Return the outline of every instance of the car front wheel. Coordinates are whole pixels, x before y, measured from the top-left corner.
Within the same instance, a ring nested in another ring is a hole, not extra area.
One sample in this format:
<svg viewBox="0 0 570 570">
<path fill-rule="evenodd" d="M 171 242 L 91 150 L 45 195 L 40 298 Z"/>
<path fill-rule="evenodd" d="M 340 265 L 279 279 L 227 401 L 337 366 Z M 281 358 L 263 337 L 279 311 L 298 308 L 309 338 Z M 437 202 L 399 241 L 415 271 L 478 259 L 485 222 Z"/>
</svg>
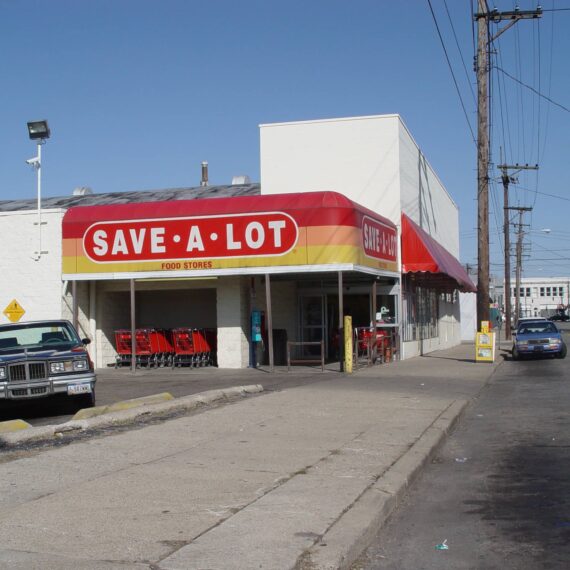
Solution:
<svg viewBox="0 0 570 570">
<path fill-rule="evenodd" d="M 566 357 L 567 353 L 567 349 L 566 345 L 563 345 L 559 353 L 556 354 L 556 357 L 560 359 L 564 359 Z"/>
<path fill-rule="evenodd" d="M 517 346 L 513 346 L 512 353 L 512 359 L 515 360 L 519 360 L 520 358 L 520 354 L 516 347 Z"/>
</svg>

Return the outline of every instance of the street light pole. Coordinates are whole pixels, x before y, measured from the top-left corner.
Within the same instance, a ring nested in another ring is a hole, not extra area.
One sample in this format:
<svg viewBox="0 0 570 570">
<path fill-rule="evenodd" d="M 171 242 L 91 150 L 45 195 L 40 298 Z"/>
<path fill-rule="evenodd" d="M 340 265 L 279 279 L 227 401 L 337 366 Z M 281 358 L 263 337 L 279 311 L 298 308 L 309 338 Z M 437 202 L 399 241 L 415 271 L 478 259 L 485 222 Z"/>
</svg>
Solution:
<svg viewBox="0 0 570 570">
<path fill-rule="evenodd" d="M 38 250 L 36 253 L 36 261 L 40 261 L 42 254 L 42 236 L 41 195 L 41 147 L 50 136 L 50 130 L 46 120 L 34 121 L 27 123 L 29 135 L 29 139 L 37 141 L 37 156 L 25 161 L 36 170 L 37 176 L 37 208 L 38 240 Z"/>
<path fill-rule="evenodd" d="M 40 260 L 42 253 L 42 230 L 41 226 L 42 222 L 41 211 L 41 152 L 42 142 L 40 141 L 37 145 L 37 158 L 38 160 L 35 167 L 37 174 L 37 210 L 38 236 L 39 234 L 38 246 L 37 259 Z"/>
</svg>

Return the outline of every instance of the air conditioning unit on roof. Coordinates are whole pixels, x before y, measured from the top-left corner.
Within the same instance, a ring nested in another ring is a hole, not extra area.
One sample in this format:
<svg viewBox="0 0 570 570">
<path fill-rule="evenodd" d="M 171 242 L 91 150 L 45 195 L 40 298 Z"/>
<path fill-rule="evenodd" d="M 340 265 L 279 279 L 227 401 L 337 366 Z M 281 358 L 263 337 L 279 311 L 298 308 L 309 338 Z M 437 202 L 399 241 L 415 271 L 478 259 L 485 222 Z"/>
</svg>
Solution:
<svg viewBox="0 0 570 570">
<path fill-rule="evenodd" d="M 231 184 L 234 185 L 246 185 L 251 183 L 250 177 L 246 175 L 238 175 L 232 177 L 232 181 Z"/>
</svg>

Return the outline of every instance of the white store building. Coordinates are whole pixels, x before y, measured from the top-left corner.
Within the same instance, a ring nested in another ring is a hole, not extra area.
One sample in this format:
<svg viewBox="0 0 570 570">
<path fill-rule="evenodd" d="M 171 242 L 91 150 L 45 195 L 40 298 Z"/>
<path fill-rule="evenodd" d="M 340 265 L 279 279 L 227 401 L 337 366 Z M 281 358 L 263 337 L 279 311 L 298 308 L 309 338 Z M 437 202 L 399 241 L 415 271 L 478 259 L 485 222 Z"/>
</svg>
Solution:
<svg viewBox="0 0 570 570">
<path fill-rule="evenodd" d="M 567 310 L 570 303 L 569 297 L 570 281 L 570 277 L 522 277 L 519 290 L 521 317 L 530 317 L 539 316 L 548 317 L 560 311 Z M 511 286 L 511 305 L 514 311 L 515 304 L 516 288 Z"/>
<path fill-rule="evenodd" d="M 243 184 L 145 192 L 102 193 L 44 199 L 41 226 L 37 226 L 36 200 L 0 201 L 0 223 L 5 274 L 11 276 L 0 281 L 0 304 L 5 307 L 15 300 L 26 311 L 23 321 L 62 317 L 75 320 L 82 336 L 92 337 L 91 355 L 98 368 L 115 362 L 114 330 L 141 327 L 175 328 L 184 326 L 217 330 L 218 366 L 239 369 L 257 363 L 252 350 L 252 312 L 262 312 L 265 329 L 264 346 L 285 339 L 302 342 L 322 341 L 327 360 L 335 360 L 342 313 L 352 313 L 355 326 L 367 326 L 375 316 L 398 335 L 398 357 L 405 358 L 458 344 L 461 340 L 459 290 L 473 290 L 472 284 L 459 263 L 458 209 L 398 115 L 379 116 L 260 125 L 261 184 Z M 37 253 L 41 230 L 41 255 Z"/>
</svg>

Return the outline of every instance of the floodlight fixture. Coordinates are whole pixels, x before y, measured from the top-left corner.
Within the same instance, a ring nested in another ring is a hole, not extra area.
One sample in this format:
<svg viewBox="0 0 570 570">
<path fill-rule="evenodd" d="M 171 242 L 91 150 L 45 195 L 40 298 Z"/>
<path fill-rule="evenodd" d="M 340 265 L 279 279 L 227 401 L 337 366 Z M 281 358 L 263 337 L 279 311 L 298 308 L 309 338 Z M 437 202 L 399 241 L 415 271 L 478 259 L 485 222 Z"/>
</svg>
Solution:
<svg viewBox="0 0 570 570">
<path fill-rule="evenodd" d="M 42 141 L 48 139 L 50 136 L 50 130 L 48 125 L 47 120 L 41 120 L 37 121 L 32 121 L 27 123 L 29 135 L 30 140 L 38 140 Z"/>
</svg>

